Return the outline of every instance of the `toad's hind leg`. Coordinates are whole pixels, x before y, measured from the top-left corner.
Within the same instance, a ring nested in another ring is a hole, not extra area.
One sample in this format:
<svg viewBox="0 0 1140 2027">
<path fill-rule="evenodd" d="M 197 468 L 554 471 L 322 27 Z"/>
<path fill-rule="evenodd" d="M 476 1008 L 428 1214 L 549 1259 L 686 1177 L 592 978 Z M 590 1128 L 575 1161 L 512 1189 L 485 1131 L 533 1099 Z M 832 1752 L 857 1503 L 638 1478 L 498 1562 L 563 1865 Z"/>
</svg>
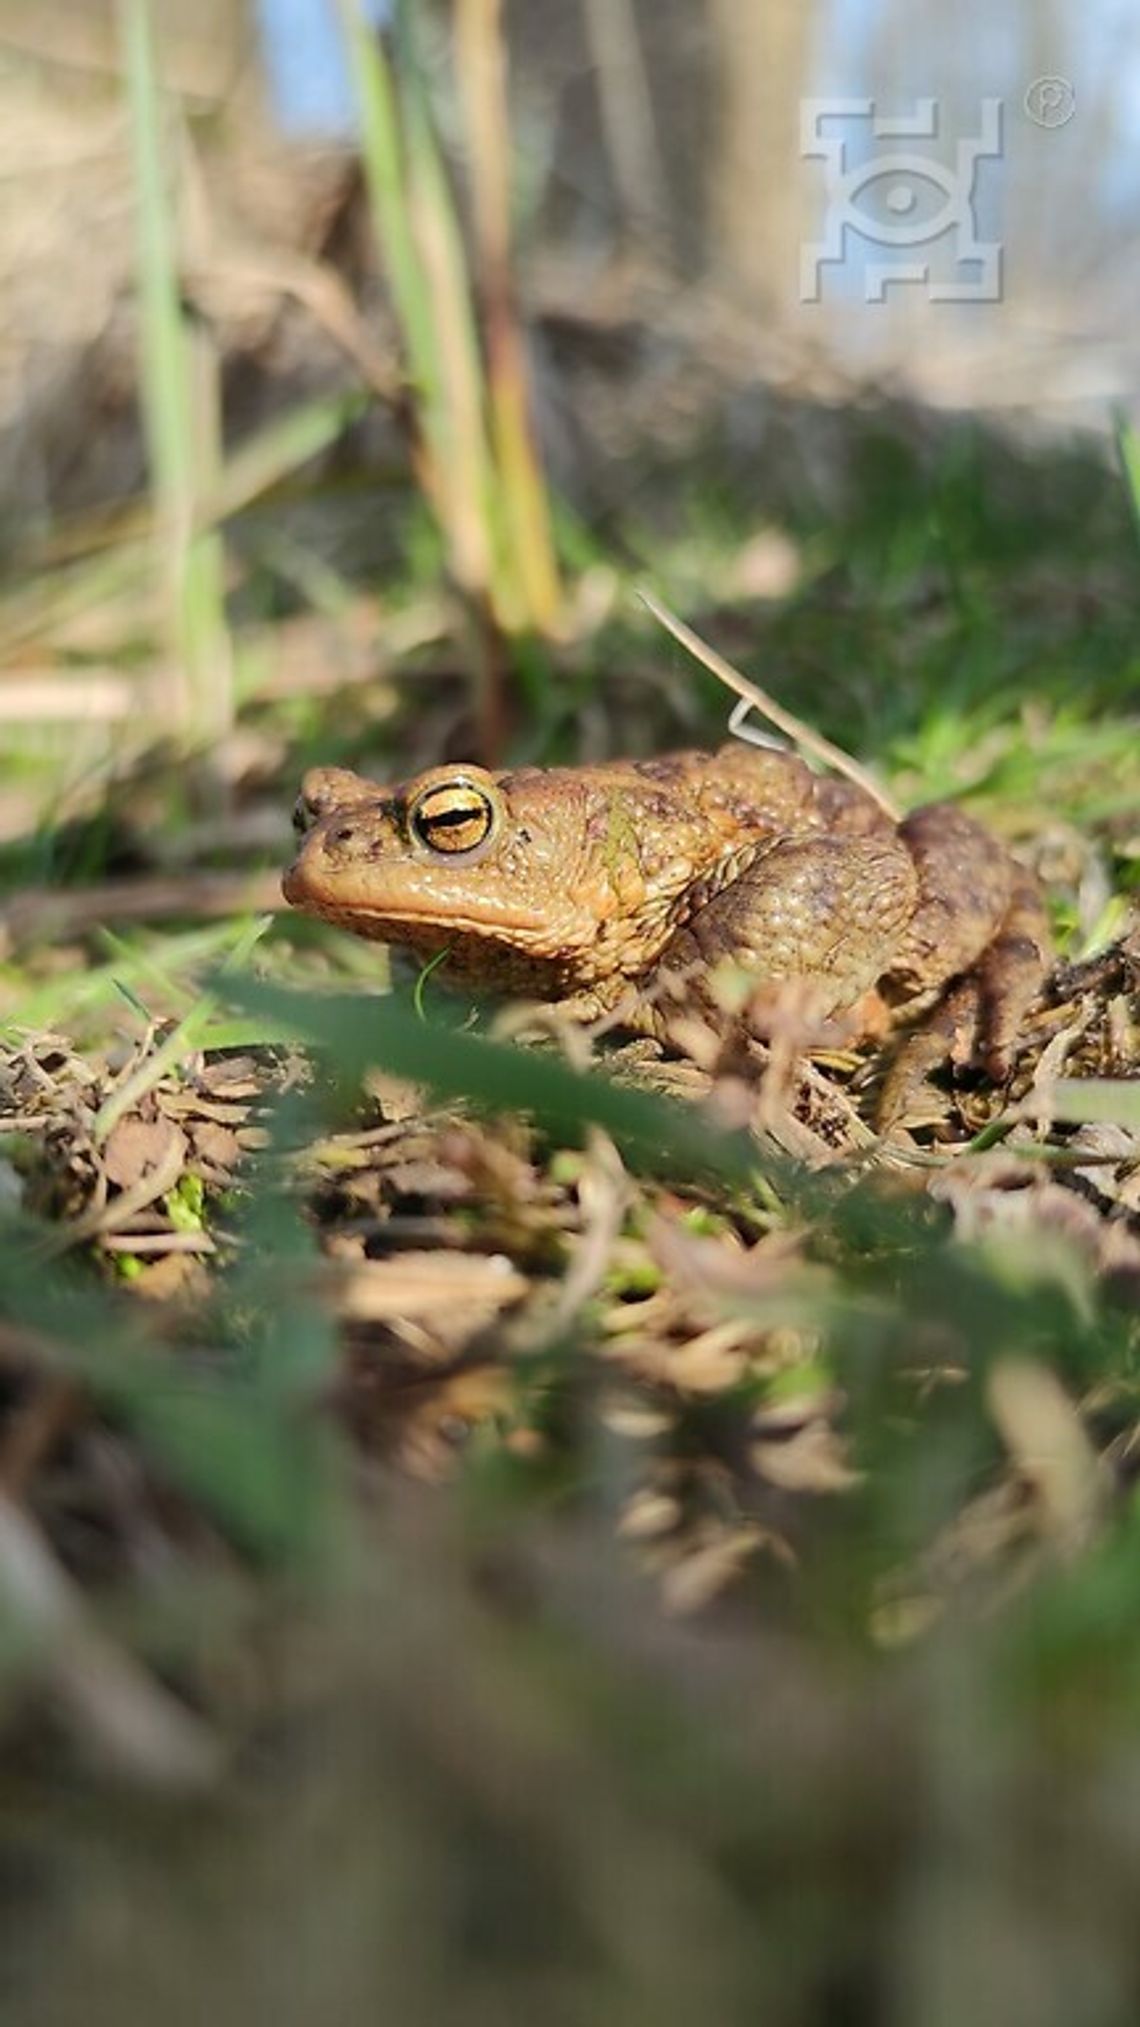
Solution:
<svg viewBox="0 0 1140 2027">
<path fill-rule="evenodd" d="M 1034 877 L 1017 867 L 1010 902 L 997 934 L 982 954 L 977 966 L 980 1000 L 976 1055 L 990 1076 L 998 1080 L 1008 1074 L 1025 1017 L 1048 972 L 1052 955 L 1051 937 L 1043 901 Z"/>
<path fill-rule="evenodd" d="M 892 965 L 887 984 L 907 998 L 942 987 L 929 1013 L 898 1051 L 883 1086 L 878 1107 L 880 1124 L 888 1124 L 910 1110 L 930 1071 L 946 1061 L 977 1064 L 997 1081 L 1006 1075 L 1024 1018 L 1048 970 L 1051 948 L 1047 920 L 1037 882 L 992 837 L 955 806 L 932 805 L 915 812 L 901 828 L 918 870 L 920 898 L 899 963 Z"/>
<path fill-rule="evenodd" d="M 918 903 L 888 971 L 888 981 L 898 986 L 900 998 L 929 992 L 972 968 L 1000 929 L 1012 897 L 1016 865 L 1002 845 L 955 804 L 929 804 L 916 810 L 900 824 L 899 835 L 913 859 L 918 879 Z"/>
</svg>

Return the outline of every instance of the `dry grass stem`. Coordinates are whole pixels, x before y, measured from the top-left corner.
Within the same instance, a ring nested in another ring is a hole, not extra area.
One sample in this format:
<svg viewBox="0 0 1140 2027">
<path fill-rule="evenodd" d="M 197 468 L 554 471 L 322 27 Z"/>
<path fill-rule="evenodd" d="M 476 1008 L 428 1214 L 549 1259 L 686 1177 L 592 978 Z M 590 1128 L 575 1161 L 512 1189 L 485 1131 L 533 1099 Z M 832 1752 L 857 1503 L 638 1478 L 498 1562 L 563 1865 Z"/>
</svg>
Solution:
<svg viewBox="0 0 1140 2027">
<path fill-rule="evenodd" d="M 637 593 L 641 601 L 662 626 L 696 659 L 739 697 L 751 704 L 799 746 L 861 787 L 895 823 L 900 821 L 901 813 L 871 775 L 848 755 L 787 710 L 751 680 L 743 676 L 722 656 L 653 594 L 643 588 Z"/>
</svg>

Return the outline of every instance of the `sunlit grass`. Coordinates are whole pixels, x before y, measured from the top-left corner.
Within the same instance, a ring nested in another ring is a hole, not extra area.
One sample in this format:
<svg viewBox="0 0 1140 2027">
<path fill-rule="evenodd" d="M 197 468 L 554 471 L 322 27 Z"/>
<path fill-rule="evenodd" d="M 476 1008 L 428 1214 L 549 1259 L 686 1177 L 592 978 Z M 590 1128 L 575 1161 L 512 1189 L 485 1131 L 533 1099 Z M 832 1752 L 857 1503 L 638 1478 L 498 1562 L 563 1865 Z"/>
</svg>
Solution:
<svg viewBox="0 0 1140 2027">
<path fill-rule="evenodd" d="M 388 279 L 406 361 L 415 464 L 420 484 L 443 532 L 449 574 L 475 610 L 471 639 L 481 740 L 488 754 L 502 751 L 504 705 L 494 648 L 481 637 L 487 619 L 503 633 L 550 632 L 559 618 L 560 597 L 546 484 L 536 449 L 524 350 L 511 281 L 503 39 L 500 20 L 484 9 L 460 11 L 458 47 L 467 99 L 475 217 L 475 254 L 469 256 L 417 57 L 412 10 L 399 7 L 391 49 L 367 21 L 356 0 L 339 0 L 339 11 L 358 95 L 361 148 L 382 269 Z"/>
<path fill-rule="evenodd" d="M 177 676 L 185 686 L 184 728 L 193 737 L 220 736 L 233 721 L 232 650 L 225 610 L 225 557 L 220 535 L 199 528 L 201 499 L 216 483 L 223 456 L 220 432 L 220 364 L 211 333 L 188 317 L 182 303 L 176 181 L 169 142 L 168 105 L 163 96 L 149 0 L 120 0 L 122 43 L 133 144 L 138 227 L 139 325 L 145 431 L 155 510 L 155 539 L 151 558 L 163 589 Z"/>
<path fill-rule="evenodd" d="M 1120 414 L 1117 419 L 1116 430 L 1118 451 L 1124 480 L 1131 506 L 1138 540 L 1140 543 L 1140 433 L 1127 415 Z"/>
<path fill-rule="evenodd" d="M 114 953 L 102 963 L 87 964 L 38 984 L 29 982 L 25 972 L 13 964 L 0 969 L 0 1022 L 11 1030 L 33 1033 L 43 1028 L 90 1032 L 113 1028 L 127 1007 L 144 1015 L 184 1019 L 199 1002 L 202 967 L 247 947 L 249 933 L 246 926 L 225 922 L 165 936 L 149 933 L 131 941 L 103 931 L 103 940 Z"/>
</svg>

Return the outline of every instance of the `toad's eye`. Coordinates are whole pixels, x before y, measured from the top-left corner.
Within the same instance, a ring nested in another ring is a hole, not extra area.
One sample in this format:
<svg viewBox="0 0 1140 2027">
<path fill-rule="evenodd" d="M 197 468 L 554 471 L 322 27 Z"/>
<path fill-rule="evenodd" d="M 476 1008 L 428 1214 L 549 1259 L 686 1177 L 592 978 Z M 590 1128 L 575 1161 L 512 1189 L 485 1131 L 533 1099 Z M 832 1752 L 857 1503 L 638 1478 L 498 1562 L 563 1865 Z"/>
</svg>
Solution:
<svg viewBox="0 0 1140 2027">
<path fill-rule="evenodd" d="M 433 852 L 457 855 L 469 853 L 487 841 L 495 825 L 497 807 L 486 789 L 458 778 L 454 781 L 434 784 L 423 790 L 409 807 L 407 820 L 412 837 Z"/>
</svg>

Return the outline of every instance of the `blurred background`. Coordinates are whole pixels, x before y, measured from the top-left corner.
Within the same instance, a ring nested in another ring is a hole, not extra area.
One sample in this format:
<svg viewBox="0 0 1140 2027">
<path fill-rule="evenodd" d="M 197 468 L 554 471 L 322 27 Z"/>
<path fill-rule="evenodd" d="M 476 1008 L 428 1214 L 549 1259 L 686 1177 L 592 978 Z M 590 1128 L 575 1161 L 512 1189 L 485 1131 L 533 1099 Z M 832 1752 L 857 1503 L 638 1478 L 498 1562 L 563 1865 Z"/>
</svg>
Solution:
<svg viewBox="0 0 1140 2027">
<path fill-rule="evenodd" d="M 377 607 L 435 579 L 484 612 L 460 654 L 478 688 L 473 743 L 502 747 L 512 676 L 491 669 L 495 638 L 569 639 L 590 617 L 563 578 L 629 560 L 632 549 L 683 534 L 730 493 L 779 524 L 807 501 L 827 519 L 849 503 L 868 412 L 891 412 L 912 450 L 941 445 L 964 414 L 1012 447 L 1086 432 L 1095 459 L 1136 398 L 1139 377 L 1140 23 L 1125 0 L 1095 0 L 1080 12 L 1025 0 L 944 8 L 891 0 L 694 0 L 415 4 L 393 17 L 388 0 L 151 0 L 1 0 L 0 267 L 5 308 L 0 343 L 0 716 L 13 756 L 47 754 L 57 790 L 63 722 L 73 777 L 171 727 L 215 739 L 262 684 L 304 688 L 304 660 L 354 676 L 375 667 Z M 736 592 L 783 595 L 798 567 L 777 534 L 747 555 Z M 37 804 L 27 779 L 2 816 L 10 838 Z M 259 626 L 308 614 L 323 626 L 266 638 Z"/>
</svg>

